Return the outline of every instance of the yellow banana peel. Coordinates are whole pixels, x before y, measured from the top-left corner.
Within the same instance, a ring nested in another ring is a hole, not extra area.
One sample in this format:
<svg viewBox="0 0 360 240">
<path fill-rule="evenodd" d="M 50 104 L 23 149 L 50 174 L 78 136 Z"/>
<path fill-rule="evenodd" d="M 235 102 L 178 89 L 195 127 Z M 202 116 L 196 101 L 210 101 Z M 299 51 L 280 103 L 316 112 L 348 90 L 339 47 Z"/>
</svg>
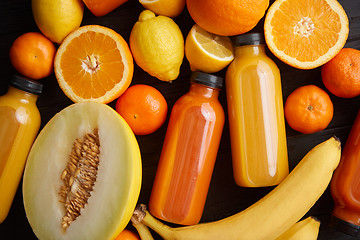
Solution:
<svg viewBox="0 0 360 240">
<path fill-rule="evenodd" d="M 326 189 L 332 177 L 333 172 L 339 164 L 341 153 L 341 144 L 339 139 L 335 137 L 331 138 L 319 144 L 309 151 L 298 164 L 282 182 L 268 194 L 253 205 L 242 211 L 229 217 L 214 222 L 202 223 L 190 226 L 172 228 L 164 224 L 155 218 L 142 206 L 134 211 L 133 217 L 154 230 L 166 240 L 190 240 L 227 239 L 231 240 L 235 239 L 240 240 L 275 240 L 289 229 L 303 217 L 316 202 Z"/>
<path fill-rule="evenodd" d="M 311 216 L 310 216 L 300 221 L 295 224 L 289 229 L 279 237 L 275 239 L 277 240 L 316 240 L 318 236 L 319 231 L 320 223 L 317 219 Z"/>
</svg>

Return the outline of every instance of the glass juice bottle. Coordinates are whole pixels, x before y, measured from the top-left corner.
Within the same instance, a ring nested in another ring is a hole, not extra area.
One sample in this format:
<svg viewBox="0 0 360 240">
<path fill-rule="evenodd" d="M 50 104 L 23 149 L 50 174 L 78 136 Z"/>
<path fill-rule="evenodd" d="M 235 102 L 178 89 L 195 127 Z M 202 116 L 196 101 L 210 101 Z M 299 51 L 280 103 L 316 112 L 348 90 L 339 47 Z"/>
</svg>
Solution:
<svg viewBox="0 0 360 240">
<path fill-rule="evenodd" d="M 330 226 L 352 236 L 359 237 L 360 235 L 360 140 L 360 111 L 359 111 L 353 125 L 344 147 L 339 165 L 335 171 L 331 181 L 330 188 L 334 203 L 334 208 L 332 212 L 332 216 L 330 222 Z"/>
<path fill-rule="evenodd" d="M 149 205 L 149 211 L 155 216 L 166 221 L 178 224 L 187 225 L 197 224 L 201 219 L 215 162 L 222 133 L 224 124 L 224 112 L 222 106 L 218 100 L 219 90 L 222 86 L 223 79 L 212 75 L 200 72 L 193 72 L 191 78 L 191 84 L 189 92 L 177 100 L 172 110 L 165 138 L 151 195 Z"/>
<path fill-rule="evenodd" d="M 7 93 L 0 97 L 0 143 L 1 147 L 0 152 L 0 223 L 4 221 L 7 216 L 11 206 L 21 178 L 29 151 L 40 127 L 40 114 L 36 105 L 36 101 L 42 90 L 42 84 L 27 79 L 19 76 L 14 76 L 9 83 L 9 88 Z"/>
<path fill-rule="evenodd" d="M 285 124 L 281 83 L 280 72 L 275 63 L 266 55 L 263 35 L 258 33 L 250 33 L 233 37 L 233 42 L 235 54 L 234 60 L 227 69 L 225 80 L 232 156 L 234 177 L 237 185 L 245 187 L 262 187 L 276 185 L 280 183 L 289 173 L 287 149 Z"/>
</svg>

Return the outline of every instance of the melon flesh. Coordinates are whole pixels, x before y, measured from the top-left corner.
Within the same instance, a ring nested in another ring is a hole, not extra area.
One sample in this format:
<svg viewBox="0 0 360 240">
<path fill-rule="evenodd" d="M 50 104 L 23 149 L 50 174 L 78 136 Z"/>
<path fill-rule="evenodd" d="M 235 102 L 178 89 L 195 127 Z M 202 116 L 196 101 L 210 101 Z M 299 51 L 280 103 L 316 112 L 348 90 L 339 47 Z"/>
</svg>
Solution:
<svg viewBox="0 0 360 240">
<path fill-rule="evenodd" d="M 85 239 L 111 239 L 117 236 L 125 227 L 129 221 L 138 199 L 141 186 L 141 157 L 139 148 L 136 138 L 127 123 L 110 107 L 104 104 L 92 102 L 76 103 L 66 108 L 54 116 L 41 131 L 34 143 L 28 157 L 24 173 L 23 184 L 23 195 L 25 211 L 29 222 L 34 232 L 39 239 L 74 239 L 78 240 Z M 73 144 L 76 139 L 82 137 L 87 133 L 92 132 L 97 128 L 100 144 L 99 162 L 96 179 L 90 198 L 78 217 L 66 229 L 62 228 L 62 218 L 65 213 L 64 203 L 58 202 L 61 198 L 59 192 L 62 184 L 61 175 L 68 163 Z"/>
</svg>

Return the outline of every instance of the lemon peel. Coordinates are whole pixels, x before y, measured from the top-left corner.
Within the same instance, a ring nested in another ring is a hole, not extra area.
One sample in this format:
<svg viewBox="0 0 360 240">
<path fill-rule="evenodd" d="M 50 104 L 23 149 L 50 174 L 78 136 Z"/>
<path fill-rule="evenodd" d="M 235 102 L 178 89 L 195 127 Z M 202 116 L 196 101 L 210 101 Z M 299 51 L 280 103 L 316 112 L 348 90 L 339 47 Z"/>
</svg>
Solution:
<svg viewBox="0 0 360 240">
<path fill-rule="evenodd" d="M 32 10 L 34 19 L 38 27 L 42 33 L 52 41 L 60 44 L 65 37 L 71 32 L 79 27 L 82 21 L 84 9 L 84 3 L 80 0 L 32 0 Z"/>
<path fill-rule="evenodd" d="M 151 10 L 145 10 L 140 13 L 138 20 L 133 27 L 130 35 L 129 44 L 136 64 L 146 72 L 162 81 L 170 81 L 175 80 L 178 76 L 180 71 L 180 67 L 183 61 L 184 55 L 184 39 L 181 31 L 179 27 L 171 18 L 164 16 L 156 16 Z"/>
</svg>

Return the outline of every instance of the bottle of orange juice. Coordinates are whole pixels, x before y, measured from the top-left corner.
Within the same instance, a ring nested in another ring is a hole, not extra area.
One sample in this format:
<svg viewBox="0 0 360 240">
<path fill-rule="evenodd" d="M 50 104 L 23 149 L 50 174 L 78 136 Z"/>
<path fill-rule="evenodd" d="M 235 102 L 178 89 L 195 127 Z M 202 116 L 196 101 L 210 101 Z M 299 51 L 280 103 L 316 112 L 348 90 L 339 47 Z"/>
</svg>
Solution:
<svg viewBox="0 0 360 240">
<path fill-rule="evenodd" d="M 359 139 L 360 133 L 360 112 L 359 110 L 343 149 L 339 165 L 335 171 L 330 186 L 331 194 L 334 201 L 334 207 L 329 225 L 342 232 L 355 237 L 360 237 L 360 177 L 359 179 L 360 171 L 360 143 Z"/>
<path fill-rule="evenodd" d="M 279 69 L 273 61 L 266 55 L 263 35 L 259 33 L 249 33 L 232 37 L 235 54 L 234 60 L 229 66 L 227 70 L 225 80 L 228 110 L 229 123 L 233 168 L 234 177 L 236 182 L 239 186 L 250 187 L 261 187 L 277 185 L 289 174 L 286 136 L 281 81 Z"/>
<path fill-rule="evenodd" d="M 222 78 L 212 75 L 200 72 L 193 72 L 191 78 L 191 84 L 189 92 L 177 100 L 172 110 L 152 191 L 149 204 L 149 211 L 155 216 L 166 221 L 178 224 L 187 225 L 197 224 L 200 221 L 203 211 L 214 166 L 223 129 L 225 118 L 223 108 L 218 100 L 219 90 L 222 86 L 223 82 Z"/>
<path fill-rule="evenodd" d="M 14 76 L 9 83 L 9 88 L 7 93 L 0 97 L 0 181 L 0 224 L 4 221 L 7 216 L 20 181 L 29 151 L 40 127 L 40 114 L 36 105 L 36 101 L 42 90 L 42 84 L 25 78 L 20 76 Z"/>
</svg>

